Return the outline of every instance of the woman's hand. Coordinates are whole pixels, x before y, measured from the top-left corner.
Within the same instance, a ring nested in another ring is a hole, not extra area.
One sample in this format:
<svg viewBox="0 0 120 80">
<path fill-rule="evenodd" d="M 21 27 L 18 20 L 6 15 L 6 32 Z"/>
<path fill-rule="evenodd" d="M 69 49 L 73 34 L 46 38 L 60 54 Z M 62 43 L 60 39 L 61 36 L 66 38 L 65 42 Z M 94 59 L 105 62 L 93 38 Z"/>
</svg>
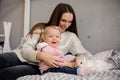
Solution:
<svg viewBox="0 0 120 80">
<path fill-rule="evenodd" d="M 41 61 L 42 60 L 48 65 L 51 67 L 56 67 L 57 68 L 61 66 L 61 65 L 58 64 L 63 62 L 64 62 L 64 61 L 56 56 L 55 57 L 55 53 L 50 53 L 46 52 L 48 53 L 38 52 L 36 57 L 38 61 L 39 59 Z"/>
</svg>

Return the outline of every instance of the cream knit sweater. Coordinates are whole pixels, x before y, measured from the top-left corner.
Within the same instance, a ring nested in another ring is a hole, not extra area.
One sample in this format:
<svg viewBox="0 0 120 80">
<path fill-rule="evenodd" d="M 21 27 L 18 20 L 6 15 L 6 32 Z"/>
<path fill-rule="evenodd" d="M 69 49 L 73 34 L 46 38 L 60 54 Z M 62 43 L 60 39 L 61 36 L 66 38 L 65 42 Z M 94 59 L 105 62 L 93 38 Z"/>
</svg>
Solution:
<svg viewBox="0 0 120 80">
<path fill-rule="evenodd" d="M 38 31 L 37 29 L 31 38 L 29 34 L 26 38 L 26 39 L 25 43 L 21 45 L 17 48 L 12 51 L 15 52 L 20 60 L 23 62 L 34 63 L 39 62 L 36 60 L 36 56 L 37 52 L 35 51 L 36 45 L 38 41 L 40 34 L 39 34 L 35 34 L 39 32 L 40 33 L 39 30 L 40 32 L 39 28 Z M 67 32 L 63 32 L 61 35 L 61 40 L 59 46 L 63 52 L 65 54 L 69 52 L 70 52 L 74 55 L 80 53 L 82 53 L 87 52 L 85 48 L 82 46 L 81 42 L 75 34 L 71 32 L 65 31 Z"/>
</svg>

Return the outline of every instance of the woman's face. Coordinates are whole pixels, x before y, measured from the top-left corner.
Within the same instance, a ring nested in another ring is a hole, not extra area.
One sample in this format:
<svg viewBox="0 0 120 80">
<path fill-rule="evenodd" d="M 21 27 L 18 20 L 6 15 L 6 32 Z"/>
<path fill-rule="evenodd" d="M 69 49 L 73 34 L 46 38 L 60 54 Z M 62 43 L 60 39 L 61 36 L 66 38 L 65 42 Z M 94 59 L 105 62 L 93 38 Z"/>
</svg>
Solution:
<svg viewBox="0 0 120 80">
<path fill-rule="evenodd" d="M 65 30 L 72 24 L 73 18 L 73 14 L 71 13 L 64 13 L 61 18 L 59 25 L 59 26 L 61 30 L 61 32 L 67 31 Z"/>
</svg>

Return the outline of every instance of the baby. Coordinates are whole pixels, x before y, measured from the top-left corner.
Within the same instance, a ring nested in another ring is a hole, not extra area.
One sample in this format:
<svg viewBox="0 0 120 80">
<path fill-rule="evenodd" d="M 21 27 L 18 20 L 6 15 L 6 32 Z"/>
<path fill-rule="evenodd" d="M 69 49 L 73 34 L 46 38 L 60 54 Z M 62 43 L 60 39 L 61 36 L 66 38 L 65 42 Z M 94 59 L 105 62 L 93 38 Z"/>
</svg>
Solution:
<svg viewBox="0 0 120 80">
<path fill-rule="evenodd" d="M 58 47 L 60 46 L 58 46 L 61 39 L 61 33 L 58 27 L 56 26 L 50 25 L 52 26 L 47 26 L 44 31 L 44 33 L 42 37 L 42 41 L 41 39 L 40 42 L 36 45 L 38 46 L 36 46 L 38 51 L 44 52 L 47 53 L 47 52 L 56 53 L 53 55 L 57 56 L 57 58 L 62 60 L 65 62 L 59 62 L 59 65 L 61 65 L 61 68 L 52 68 L 43 61 L 42 60 L 39 64 L 39 68 L 41 72 L 42 73 L 51 72 L 55 72 L 53 71 L 58 72 L 63 72 L 70 73 L 71 72 L 72 74 L 71 70 L 74 71 L 72 68 L 69 68 L 68 61 L 69 63 L 72 59 L 73 58 L 69 59 L 71 58 L 67 58 L 67 56 L 64 56 L 64 54 L 60 48 Z M 64 69 L 64 66 L 68 66 L 67 68 L 65 67 Z"/>
<path fill-rule="evenodd" d="M 85 75 L 93 72 L 101 72 L 110 70 L 112 67 L 113 66 L 109 63 L 99 59 L 94 58 L 91 56 L 92 57 L 88 56 L 86 53 L 82 53 L 78 55 L 76 59 L 77 68 L 78 66 L 80 69 L 80 73 L 81 75 Z"/>
</svg>

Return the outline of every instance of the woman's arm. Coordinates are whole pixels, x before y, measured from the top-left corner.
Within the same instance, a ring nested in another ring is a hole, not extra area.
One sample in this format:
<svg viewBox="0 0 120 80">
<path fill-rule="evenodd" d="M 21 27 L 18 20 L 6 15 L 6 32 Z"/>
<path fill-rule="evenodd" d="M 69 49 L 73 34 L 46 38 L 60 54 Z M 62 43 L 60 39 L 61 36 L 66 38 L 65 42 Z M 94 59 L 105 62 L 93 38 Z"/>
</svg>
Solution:
<svg viewBox="0 0 120 80">
<path fill-rule="evenodd" d="M 36 33 L 35 33 L 31 36 L 33 37 L 28 37 L 27 41 L 23 44 L 21 51 L 23 57 L 27 60 L 31 62 L 40 62 L 42 60 L 46 62 L 49 66 L 54 67 L 59 67 L 58 61 L 59 62 L 63 62 L 60 60 L 55 56 L 53 55 L 56 53 L 45 53 L 35 50 L 36 49 L 36 45 L 39 39 L 39 37 L 40 35 Z"/>
<path fill-rule="evenodd" d="M 71 37 L 72 37 L 71 41 L 71 45 L 70 49 L 69 49 L 71 53 L 75 55 L 81 53 L 87 53 L 90 55 L 92 54 L 89 54 L 89 52 L 84 48 L 81 42 L 77 36 L 73 33 L 71 33 Z"/>
<path fill-rule="evenodd" d="M 24 58 L 29 61 L 32 62 L 38 62 L 36 58 L 37 52 L 36 50 L 35 52 L 36 45 L 38 41 L 40 35 L 38 34 L 33 34 L 31 38 L 29 34 L 27 37 L 28 37 L 26 41 L 22 46 L 21 49 L 21 53 L 23 57 Z"/>
</svg>

